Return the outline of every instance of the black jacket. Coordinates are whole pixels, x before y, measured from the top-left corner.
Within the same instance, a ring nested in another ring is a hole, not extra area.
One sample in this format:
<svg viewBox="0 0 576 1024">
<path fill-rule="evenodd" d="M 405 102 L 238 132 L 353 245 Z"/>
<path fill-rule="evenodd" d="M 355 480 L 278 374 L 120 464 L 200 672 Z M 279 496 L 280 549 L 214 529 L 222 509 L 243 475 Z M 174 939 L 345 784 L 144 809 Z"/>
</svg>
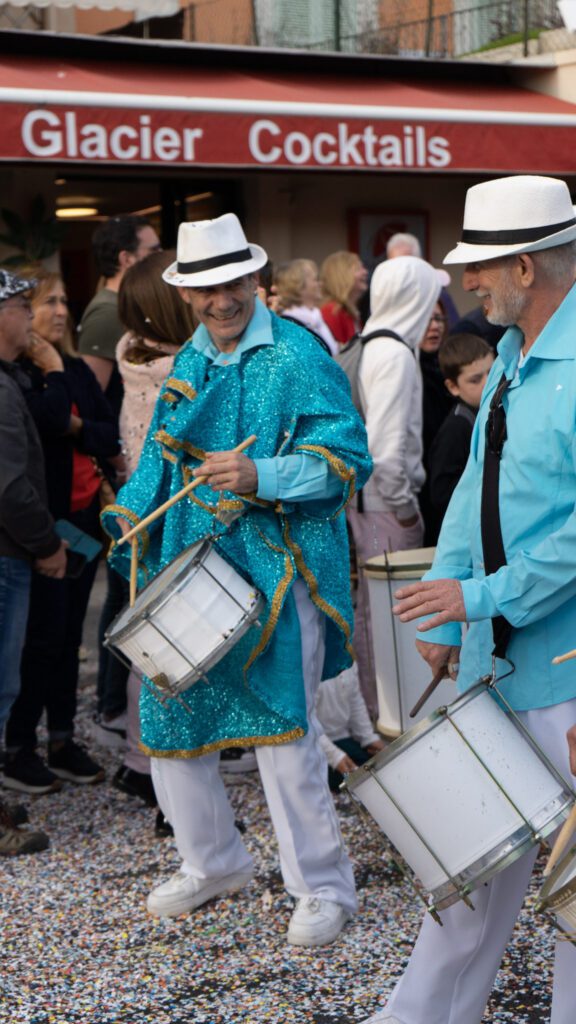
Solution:
<svg viewBox="0 0 576 1024">
<path fill-rule="evenodd" d="M 432 505 L 442 521 L 453 492 L 464 470 L 469 456 L 472 432 L 477 411 L 466 403 L 459 401 L 445 420 L 435 438 L 429 455 L 430 493 Z"/>
<path fill-rule="evenodd" d="M 70 501 L 72 489 L 74 447 L 84 453 L 95 457 L 99 464 L 105 464 L 105 459 L 119 453 L 119 439 L 116 419 L 93 373 L 82 359 L 64 356 L 64 372 L 55 372 L 44 375 L 29 360 L 23 359 L 21 364 L 31 382 L 26 394 L 28 405 L 38 429 L 44 450 L 49 507 L 56 520 L 70 515 Z M 76 438 L 67 434 L 73 402 L 78 409 L 84 425 L 81 432 Z"/>
<path fill-rule="evenodd" d="M 54 530 L 53 519 L 48 510 L 42 448 L 37 430 L 24 398 L 24 392 L 29 386 L 26 378 L 17 365 L 0 360 L 0 555 L 29 561 L 37 557 L 48 557 L 58 550 L 61 541 Z"/>
</svg>

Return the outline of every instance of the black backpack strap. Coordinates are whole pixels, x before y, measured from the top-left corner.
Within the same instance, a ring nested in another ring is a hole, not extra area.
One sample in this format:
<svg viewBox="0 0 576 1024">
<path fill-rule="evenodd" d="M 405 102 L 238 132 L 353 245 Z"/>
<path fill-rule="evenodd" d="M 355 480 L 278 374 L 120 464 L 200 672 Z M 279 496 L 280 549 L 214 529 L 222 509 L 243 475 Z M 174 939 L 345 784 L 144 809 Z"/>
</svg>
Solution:
<svg viewBox="0 0 576 1024">
<path fill-rule="evenodd" d="M 383 329 L 376 330 L 366 335 L 360 334 L 356 336 L 363 346 L 364 345 L 374 339 L 381 337 L 389 337 L 401 343 L 407 347 L 410 348 L 404 339 L 394 331 L 382 328 Z"/>
<path fill-rule="evenodd" d="M 510 382 L 503 373 L 490 403 L 486 427 L 481 503 L 481 534 L 485 571 L 486 575 L 496 572 L 500 567 L 507 564 L 501 528 L 499 504 L 499 482 L 501 458 L 504 445 L 507 439 L 507 426 L 503 398 Z M 493 656 L 504 659 L 512 631 L 512 626 L 502 615 L 492 619 L 492 627 L 494 643 Z"/>
</svg>

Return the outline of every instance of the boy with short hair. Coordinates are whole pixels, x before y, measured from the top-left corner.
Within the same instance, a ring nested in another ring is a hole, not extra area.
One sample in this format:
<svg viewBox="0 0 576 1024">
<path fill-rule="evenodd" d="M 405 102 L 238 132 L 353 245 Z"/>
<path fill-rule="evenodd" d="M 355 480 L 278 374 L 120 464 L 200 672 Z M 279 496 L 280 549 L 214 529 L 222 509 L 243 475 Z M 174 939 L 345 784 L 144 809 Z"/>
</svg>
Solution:
<svg viewBox="0 0 576 1024">
<path fill-rule="evenodd" d="M 486 380 L 494 359 L 494 353 L 488 344 L 476 335 L 462 333 L 448 336 L 441 344 L 438 354 L 440 368 L 448 391 L 458 401 L 444 421 L 433 442 L 429 457 L 430 489 L 431 503 L 442 519 L 447 509 L 450 499 L 464 469 L 469 455 L 472 431 Z"/>
</svg>

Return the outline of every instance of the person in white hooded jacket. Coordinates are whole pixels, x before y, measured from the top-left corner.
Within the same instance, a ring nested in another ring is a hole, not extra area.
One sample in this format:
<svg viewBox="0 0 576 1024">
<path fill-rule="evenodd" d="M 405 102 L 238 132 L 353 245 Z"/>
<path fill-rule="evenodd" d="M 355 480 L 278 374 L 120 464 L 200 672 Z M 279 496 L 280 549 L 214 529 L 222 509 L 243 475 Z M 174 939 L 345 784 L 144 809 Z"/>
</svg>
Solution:
<svg viewBox="0 0 576 1024">
<path fill-rule="evenodd" d="M 385 551 L 416 548 L 422 545 L 423 527 L 417 497 L 425 478 L 422 460 L 422 382 L 418 359 L 418 345 L 425 332 L 441 289 L 436 270 L 424 260 L 410 255 L 380 263 L 372 278 L 370 296 L 371 314 L 362 332 L 363 338 L 377 331 L 390 331 L 397 335 L 376 337 L 364 345 L 358 376 L 359 390 L 374 469 L 358 500 L 348 513 L 359 565 Z M 362 692 L 370 713 L 375 717 L 378 711 L 367 584 L 359 575 L 354 642 L 358 662 Z"/>
</svg>

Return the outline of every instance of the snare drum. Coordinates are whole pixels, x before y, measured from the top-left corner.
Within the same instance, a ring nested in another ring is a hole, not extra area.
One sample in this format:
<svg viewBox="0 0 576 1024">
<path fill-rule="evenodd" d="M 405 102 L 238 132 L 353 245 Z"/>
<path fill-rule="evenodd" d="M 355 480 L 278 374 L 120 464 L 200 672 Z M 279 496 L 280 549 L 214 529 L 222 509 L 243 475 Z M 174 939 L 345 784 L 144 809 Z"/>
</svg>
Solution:
<svg viewBox="0 0 576 1024">
<path fill-rule="evenodd" d="M 521 725 L 496 702 L 487 683 L 481 681 L 450 705 L 435 712 L 346 778 L 346 786 L 369 812 L 415 874 L 431 909 L 444 909 L 502 870 L 553 830 L 566 818 L 574 797 L 566 782 L 536 749 Z"/>
<path fill-rule="evenodd" d="M 576 944 L 576 847 L 573 847 L 552 872 L 544 884 L 538 899 L 537 909 L 548 911 L 556 915 L 558 927 Z"/>
<path fill-rule="evenodd" d="M 133 607 L 126 607 L 114 621 L 106 634 L 106 645 L 118 651 L 153 682 L 163 694 L 176 696 L 204 677 L 207 671 L 223 657 L 257 619 L 263 603 L 260 593 L 220 556 L 209 541 L 202 541 L 187 549 L 140 591 Z"/>
<path fill-rule="evenodd" d="M 377 728 L 382 735 L 394 738 L 422 719 L 438 706 L 449 703 L 455 696 L 454 683 L 449 680 L 441 682 L 430 699 L 413 720 L 408 714 L 431 680 L 430 669 L 418 653 L 414 642 L 423 636 L 417 632 L 418 621 L 402 623 L 392 613 L 392 607 L 396 602 L 396 591 L 408 583 L 419 580 L 432 564 L 435 548 L 391 552 L 368 559 L 363 569 L 368 588 L 372 625 L 374 663 L 378 702 L 378 715 Z"/>
</svg>

